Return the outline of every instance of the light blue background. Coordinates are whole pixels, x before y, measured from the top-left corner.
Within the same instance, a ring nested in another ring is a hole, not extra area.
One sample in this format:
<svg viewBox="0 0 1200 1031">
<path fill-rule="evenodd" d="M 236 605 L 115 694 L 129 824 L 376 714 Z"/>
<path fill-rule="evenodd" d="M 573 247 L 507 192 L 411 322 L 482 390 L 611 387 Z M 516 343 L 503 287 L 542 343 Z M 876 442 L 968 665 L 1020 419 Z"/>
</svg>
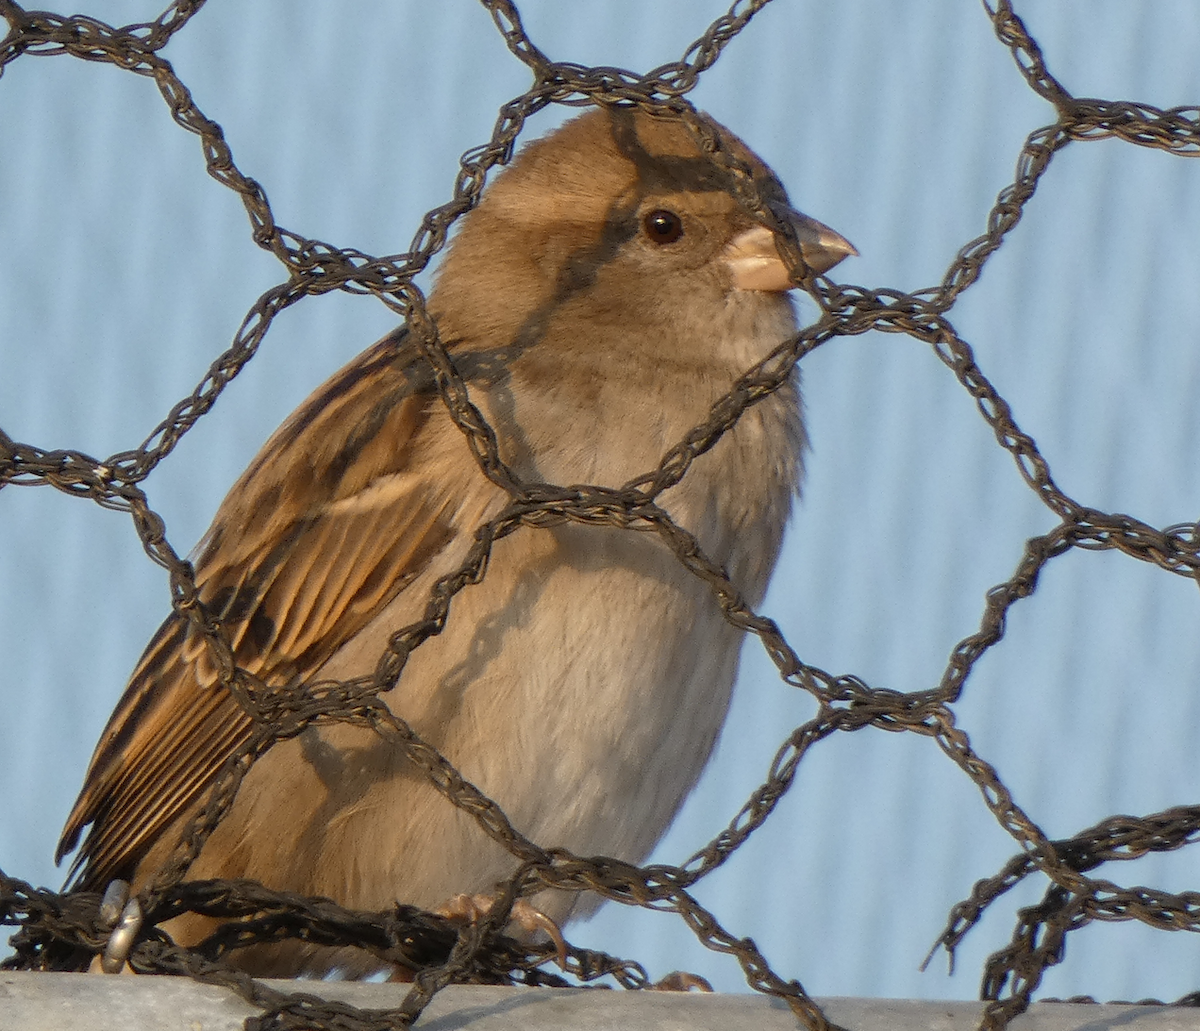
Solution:
<svg viewBox="0 0 1200 1031">
<path fill-rule="evenodd" d="M 252 243 L 240 199 L 205 175 L 198 139 L 176 127 L 151 80 L 72 58 L 23 56 L 0 78 L 0 427 L 21 441 L 102 455 L 136 446 L 227 345 L 245 312 L 282 270 Z M 1200 163 L 1113 141 L 1073 145 L 1057 156 L 1022 222 L 949 316 L 1073 498 L 1162 526 L 1200 516 Z M 1023 137 L 1055 116 L 1028 88 L 979 6 L 957 0 L 777 1 L 731 45 L 692 98 L 744 138 L 780 173 L 798 207 L 843 231 L 863 254 L 836 270 L 846 281 L 912 290 L 936 284 L 959 247 L 982 232 L 995 194 L 1010 181 Z M 766 605 L 806 662 L 905 692 L 935 685 L 954 644 L 977 628 L 986 589 L 1012 575 L 1025 539 L 1054 525 L 948 370 L 918 341 L 874 333 L 825 345 L 802 363 L 813 448 L 806 491 Z M 202 110 L 223 125 L 239 168 L 264 184 L 279 223 L 306 235 L 380 254 L 405 250 L 423 212 L 448 198 L 459 153 L 486 140 L 499 105 L 529 84 L 480 6 L 469 2 L 266 0 L 209 4 L 165 50 Z M 732 932 L 753 937 L 779 972 L 818 994 L 973 997 L 984 957 L 1007 941 L 1015 904 L 1035 900 L 1041 884 L 1014 893 L 966 940 L 953 978 L 939 958 L 923 976 L 916 970 L 952 905 L 1014 852 L 968 780 L 925 738 L 868 731 L 823 742 L 811 755 L 773 820 L 698 893 Z M 1195 584 L 1115 554 L 1075 552 L 1050 565 L 1035 595 L 1012 610 L 1006 640 L 980 662 L 956 711 L 975 745 L 1049 834 L 1067 836 L 1114 812 L 1143 813 L 1200 800 L 1196 747 L 1200 713 L 1200 593 Z M 128 518 L 49 490 L 7 489 L 0 498 L 0 869 L 41 884 L 61 882 L 49 858 L 96 739 L 138 655 L 169 606 L 165 574 L 145 559 Z M 147 485 L 177 549 L 190 550 L 231 482 L 275 426 L 323 377 L 389 329 L 394 319 L 374 300 L 337 295 L 308 300 L 277 318 L 261 353 Z M 1186 0 L 1029 0 L 1018 4 L 1056 75 L 1075 94 L 1177 105 L 1200 103 L 1200 7 Z M 732 717 L 703 782 L 653 859 L 679 862 L 719 830 L 761 778 L 776 747 L 813 709 L 749 646 Z M 625 0 L 600 4 L 525 0 L 520 6 L 533 40 L 555 59 L 645 69 L 677 58 L 723 6 L 712 0 Z M 1190 936 L 1105 924 L 1075 934 L 1041 994 L 1169 998 L 1199 987 L 1200 943 Z M 575 942 L 640 958 L 656 977 L 678 967 L 705 974 L 725 991 L 745 988 L 734 961 L 704 951 L 676 918 L 609 906 L 570 933 Z M 1197 889 L 1196 849 L 1103 871 L 1121 883 Z M 146 0 L 90 0 L 85 10 L 114 24 L 157 15 Z M 533 134 L 557 124 L 558 110 L 534 119 Z"/>
</svg>

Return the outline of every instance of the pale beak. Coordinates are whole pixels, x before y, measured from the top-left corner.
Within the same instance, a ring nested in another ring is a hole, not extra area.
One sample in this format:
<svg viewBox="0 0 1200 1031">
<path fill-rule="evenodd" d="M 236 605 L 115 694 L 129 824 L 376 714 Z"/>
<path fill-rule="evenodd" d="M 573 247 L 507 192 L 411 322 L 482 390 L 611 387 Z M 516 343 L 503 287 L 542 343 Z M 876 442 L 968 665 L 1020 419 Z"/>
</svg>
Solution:
<svg viewBox="0 0 1200 1031">
<path fill-rule="evenodd" d="M 789 290 L 798 285 L 790 279 L 787 268 L 776 245 L 776 234 L 766 226 L 757 225 L 735 237 L 726 248 L 724 257 L 732 275 L 733 285 L 739 289 L 775 292 Z M 805 215 L 788 209 L 786 218 L 795 227 L 803 261 L 813 274 L 824 274 L 848 256 L 855 256 L 859 253 L 850 242 L 829 227 Z"/>
</svg>

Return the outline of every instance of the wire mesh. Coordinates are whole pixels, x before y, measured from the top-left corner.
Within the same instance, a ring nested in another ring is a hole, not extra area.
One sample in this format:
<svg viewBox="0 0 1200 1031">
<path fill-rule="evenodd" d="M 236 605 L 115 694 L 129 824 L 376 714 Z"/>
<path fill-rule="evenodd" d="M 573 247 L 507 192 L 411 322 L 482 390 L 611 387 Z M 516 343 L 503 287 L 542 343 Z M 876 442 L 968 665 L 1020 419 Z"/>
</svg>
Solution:
<svg viewBox="0 0 1200 1031">
<path fill-rule="evenodd" d="M 99 460 L 77 451 L 22 444 L 0 433 L 0 484 L 48 486 L 129 513 L 146 553 L 170 572 L 173 605 L 205 638 L 222 683 L 254 715 L 259 732 L 226 769 L 201 820 L 144 898 L 153 924 L 187 908 L 220 916 L 256 915 L 197 956 L 151 934 L 133 953 L 135 968 L 178 971 L 230 985 L 265 1009 L 262 1026 L 406 1026 L 438 987 L 456 980 L 557 981 L 540 967 L 549 954 L 499 937 L 511 900 L 548 886 L 589 890 L 611 899 L 676 912 L 707 946 L 736 955 L 752 988 L 786 998 L 809 1027 L 827 1026 L 799 983 L 775 974 L 751 941 L 733 936 L 688 892 L 769 818 L 810 748 L 841 731 L 881 728 L 927 736 L 978 788 L 984 804 L 1017 845 L 1018 856 L 953 911 L 942 942 L 951 951 L 991 902 L 1035 870 L 1050 882 L 1041 904 L 1022 910 L 1010 947 L 993 956 L 985 973 L 986 1027 L 1001 1026 L 1026 1007 L 1045 970 L 1060 959 L 1066 934 L 1094 920 L 1136 920 L 1159 928 L 1196 930 L 1196 895 L 1126 887 L 1086 875 L 1101 863 L 1184 847 L 1197 831 L 1195 807 L 1107 820 L 1067 840 L 1053 841 L 1012 798 L 996 770 L 974 750 L 952 709 L 978 660 L 1002 639 L 1011 606 L 1033 594 L 1046 564 L 1076 549 L 1112 550 L 1178 576 L 1197 577 L 1197 524 L 1158 526 L 1078 502 L 1059 489 L 1044 458 L 980 369 L 947 315 L 1018 221 L 1054 156 L 1071 144 L 1110 138 L 1183 156 L 1196 156 L 1200 110 L 1072 97 L 1048 70 L 1038 47 L 1008 3 L 985 6 L 999 41 L 1010 50 L 1031 91 L 1053 104 L 1059 119 L 1026 138 L 1013 182 L 999 193 L 983 234 L 964 245 L 937 288 L 916 293 L 821 284 L 822 317 L 769 362 L 753 370 L 650 474 L 623 490 L 535 488 L 517 481 L 501 462 L 497 441 L 441 343 L 412 282 L 444 245 L 453 222 L 476 203 L 490 169 L 507 159 L 528 117 L 549 104 L 583 100 L 671 108 L 703 138 L 704 123 L 693 118 L 685 95 L 765 3 L 736 4 L 675 62 L 645 75 L 551 62 L 524 34 L 515 4 L 486 3 L 509 49 L 534 75 L 535 85 L 503 108 L 490 142 L 464 156 L 451 202 L 429 213 L 407 253 L 380 258 L 309 239 L 276 225 L 264 188 L 240 172 L 218 126 L 202 113 L 159 51 L 202 5 L 176 3 L 153 23 L 116 28 L 82 16 L 66 17 L 0 4 L 10 29 L 0 52 L 0 70 L 22 55 L 72 55 L 154 78 L 178 125 L 200 137 L 208 174 L 242 198 L 254 241 L 283 265 L 285 278 L 252 307 L 233 342 L 190 396 L 178 402 L 141 446 Z M 564 519 L 654 532 L 689 570 L 709 583 L 728 620 L 761 642 L 784 681 L 811 694 L 819 712 L 785 739 L 763 784 L 721 834 L 682 866 L 668 871 L 584 860 L 522 839 L 497 808 L 383 704 L 378 695 L 395 683 L 412 648 L 435 647 L 455 594 L 484 575 L 491 546 L 510 533 Z M 263 699 L 235 664 L 225 630 L 199 601 L 191 567 L 173 548 L 141 485 L 253 357 L 274 317 L 295 303 L 333 289 L 372 295 L 405 320 L 419 338 L 445 404 L 485 472 L 513 498 L 507 511 L 479 528 L 476 545 L 462 570 L 438 584 L 427 619 L 400 634 L 374 677 L 365 682 L 314 685 Z M 900 694 L 806 665 L 771 621 L 747 609 L 723 572 L 655 502 L 751 406 L 780 387 L 797 362 L 831 340 L 872 330 L 902 333 L 928 344 L 972 398 L 1018 476 L 1059 522 L 1051 532 L 1028 540 L 1011 578 L 988 592 L 978 630 L 955 646 L 936 689 Z M 363 915 L 246 885 L 187 885 L 185 870 L 229 805 L 248 766 L 279 736 L 328 718 L 365 721 L 400 742 L 452 804 L 465 809 L 523 862 L 504 902 L 485 920 L 460 933 L 414 911 Z M 357 942 L 381 956 L 426 966 L 403 1009 L 385 1018 L 336 1011 L 310 999 L 282 996 L 218 963 L 235 943 L 301 933 L 322 941 Z M 0 890 L 6 922 L 21 924 L 13 965 L 53 966 L 80 946 L 95 950 L 104 940 L 95 896 L 56 896 L 4 876 Z M 649 982 L 636 963 L 572 949 L 571 971 L 586 982 L 607 973 L 631 988 Z M 762 212 L 750 183 L 745 204 Z"/>
</svg>

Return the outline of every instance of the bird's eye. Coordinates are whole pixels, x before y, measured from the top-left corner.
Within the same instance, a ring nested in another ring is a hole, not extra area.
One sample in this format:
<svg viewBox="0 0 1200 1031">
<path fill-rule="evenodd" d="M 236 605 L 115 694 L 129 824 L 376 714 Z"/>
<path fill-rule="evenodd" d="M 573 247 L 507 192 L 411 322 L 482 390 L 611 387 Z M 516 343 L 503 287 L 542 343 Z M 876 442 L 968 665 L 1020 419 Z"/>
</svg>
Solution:
<svg viewBox="0 0 1200 1031">
<path fill-rule="evenodd" d="M 656 244 L 665 245 L 677 241 L 683 234 L 684 228 L 681 218 L 674 212 L 664 209 L 658 209 L 648 213 L 643 220 L 643 227 L 648 238 Z"/>
</svg>

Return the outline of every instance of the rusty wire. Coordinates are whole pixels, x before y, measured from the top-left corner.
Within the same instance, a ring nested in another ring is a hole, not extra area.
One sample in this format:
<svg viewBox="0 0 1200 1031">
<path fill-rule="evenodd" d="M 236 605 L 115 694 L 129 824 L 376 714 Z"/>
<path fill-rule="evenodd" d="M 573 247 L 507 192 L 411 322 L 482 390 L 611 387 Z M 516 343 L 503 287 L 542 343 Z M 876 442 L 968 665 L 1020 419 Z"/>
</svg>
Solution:
<svg viewBox="0 0 1200 1031">
<path fill-rule="evenodd" d="M 770 220 L 749 176 L 684 97 L 767 0 L 739 0 L 675 61 L 644 74 L 552 62 L 528 39 L 513 0 L 483 0 L 512 54 L 534 74 L 534 86 L 502 108 L 490 141 L 463 156 L 451 200 L 426 215 L 407 253 L 378 257 L 312 240 L 277 225 L 263 187 L 239 171 L 219 125 L 202 114 L 160 50 L 204 2 L 177 0 L 154 22 L 114 28 L 90 17 L 26 11 L 11 0 L 0 0 L 9 31 L 0 44 L 0 70 L 24 55 L 64 55 L 110 64 L 154 79 L 177 124 L 200 138 L 208 174 L 243 198 L 253 240 L 282 263 L 285 278 L 259 298 L 209 372 L 138 447 L 100 460 L 78 451 L 45 449 L 0 435 L 0 484 L 46 486 L 130 513 L 146 554 L 169 571 L 173 606 L 205 636 L 222 682 L 256 720 L 256 734 L 226 765 L 190 833 L 144 894 L 148 929 L 130 957 L 135 970 L 181 973 L 230 987 L 262 1010 L 253 1028 L 408 1027 L 437 990 L 451 982 L 565 984 L 541 968 L 551 949 L 517 943 L 500 935 L 514 899 L 548 887 L 592 891 L 614 901 L 677 913 L 706 947 L 735 955 L 753 989 L 784 998 L 812 1031 L 831 1026 L 798 982 L 776 974 L 750 940 L 732 936 L 687 890 L 732 855 L 771 814 L 810 748 L 838 732 L 874 727 L 928 736 L 977 786 L 984 803 L 1017 844 L 1016 857 L 954 908 L 939 943 L 952 953 L 989 904 L 1032 873 L 1049 881 L 1043 901 L 1020 912 L 1010 945 L 990 958 L 983 976 L 984 1029 L 1000 1028 L 1027 1007 L 1047 968 L 1060 961 L 1066 935 L 1094 920 L 1137 920 L 1160 929 L 1200 931 L 1200 894 L 1131 889 L 1088 875 L 1099 863 L 1184 847 L 1200 837 L 1200 805 L 1139 817 L 1114 817 L 1070 839 L 1052 841 L 1014 800 L 992 765 L 976 753 L 951 708 L 980 657 L 1003 637 L 1008 609 L 1034 592 L 1045 565 L 1074 549 L 1115 550 L 1174 574 L 1200 579 L 1200 533 L 1194 523 L 1157 529 L 1127 515 L 1096 511 L 1065 494 L 946 316 L 1017 222 L 1056 152 L 1073 143 L 1111 137 L 1183 156 L 1200 156 L 1200 110 L 1072 97 L 1050 72 L 1038 46 L 1007 0 L 983 1 L 986 14 L 1032 90 L 1055 106 L 1057 120 L 1027 136 L 1014 178 L 997 196 L 984 232 L 961 249 L 937 287 L 913 293 L 816 283 L 822 317 L 746 375 L 654 469 L 619 488 L 527 486 L 502 462 L 494 431 L 474 405 L 411 280 L 441 251 L 454 220 L 475 205 L 490 170 L 508 159 L 527 118 L 551 103 L 625 103 L 675 111 L 714 160 L 728 167 L 745 206 Z M 518 835 L 501 810 L 384 704 L 379 695 L 396 683 L 412 650 L 441 632 L 456 593 L 484 576 L 492 546 L 510 532 L 566 521 L 652 531 L 711 591 L 731 624 L 758 637 L 785 682 L 810 692 L 819 712 L 782 742 L 766 777 L 722 833 L 679 867 L 640 868 L 544 848 Z M 507 509 L 478 529 L 464 566 L 435 585 L 423 620 L 395 633 L 373 676 L 270 694 L 236 665 L 223 627 L 200 603 L 191 565 L 177 554 L 140 486 L 254 355 L 276 314 L 307 297 L 334 290 L 371 295 L 403 318 L 434 372 L 442 399 L 484 473 L 511 496 Z M 1028 540 L 1011 577 L 987 592 L 978 630 L 953 648 L 937 688 L 905 694 L 873 688 L 854 676 L 833 676 L 802 661 L 772 621 L 750 610 L 723 572 L 655 502 L 748 408 L 780 387 L 797 361 L 829 340 L 871 330 L 902 333 L 928 344 L 970 395 L 1023 480 L 1059 521 L 1049 532 Z M 188 867 L 230 804 L 247 769 L 273 742 L 330 720 L 357 721 L 396 741 L 448 799 L 523 863 L 493 912 L 464 931 L 406 906 L 384 913 L 359 913 L 244 882 L 184 882 Z M 306 995 L 272 990 L 220 962 L 236 945 L 297 935 L 328 944 L 356 944 L 383 959 L 422 968 L 405 1002 L 393 1012 L 366 1012 Z M 94 894 L 59 895 L 0 874 L 0 922 L 19 926 L 9 967 L 54 968 L 102 947 L 106 935 Z M 240 919 L 191 951 L 176 947 L 153 925 L 185 910 Z M 647 973 L 636 963 L 572 947 L 568 967 L 583 982 L 608 975 L 627 988 L 647 987 Z"/>
</svg>

